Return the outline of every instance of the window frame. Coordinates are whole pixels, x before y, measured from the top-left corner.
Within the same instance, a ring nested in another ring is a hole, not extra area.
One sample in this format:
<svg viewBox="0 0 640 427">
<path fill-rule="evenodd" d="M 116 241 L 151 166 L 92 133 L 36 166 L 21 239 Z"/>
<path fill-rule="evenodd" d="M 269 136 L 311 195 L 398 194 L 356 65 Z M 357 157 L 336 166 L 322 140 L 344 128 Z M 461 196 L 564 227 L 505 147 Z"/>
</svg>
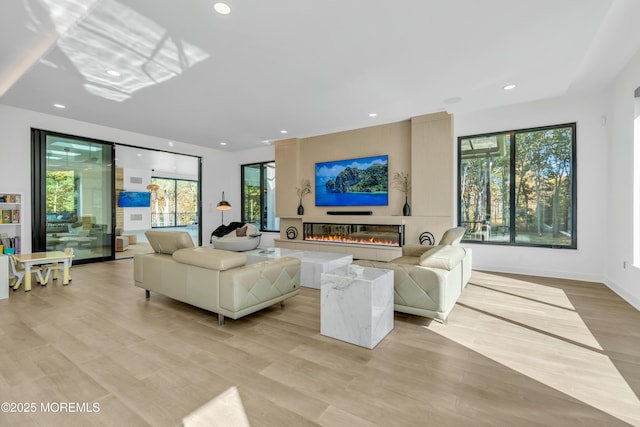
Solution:
<svg viewBox="0 0 640 427">
<path fill-rule="evenodd" d="M 196 210 L 198 210 L 199 202 L 199 189 L 198 180 L 171 177 L 152 175 L 151 178 L 151 183 L 154 184 L 156 179 L 161 180 L 173 181 L 173 209 L 174 225 L 165 225 L 161 226 L 157 225 L 153 225 L 154 220 L 153 219 L 154 212 L 153 211 L 153 206 L 151 206 L 151 225 L 152 229 L 172 228 L 181 227 L 185 227 L 192 224 L 178 224 L 178 215 L 185 213 L 178 212 L 178 182 L 187 182 L 196 184 Z M 200 222 L 200 215 L 198 211 L 193 212 L 195 221 L 196 224 Z M 157 211 L 154 215 L 158 215 Z"/>
<path fill-rule="evenodd" d="M 259 184 L 260 188 L 260 200 L 261 212 L 265 202 L 266 189 L 264 185 L 265 179 L 265 167 L 269 164 L 273 164 L 275 169 L 275 160 L 269 160 L 271 161 L 253 162 L 241 165 L 241 180 L 240 184 L 241 190 L 241 221 L 246 223 L 245 212 L 245 167 L 260 167 L 260 172 Z M 259 231 L 264 232 L 275 232 L 280 233 L 279 229 L 274 230 L 266 228 L 266 222 L 263 215 L 260 215 L 260 224 Z M 273 218 L 278 218 L 276 214 L 275 195 L 273 196 L 274 203 L 271 208 L 267 205 L 268 209 L 272 210 Z M 274 191 L 277 191 L 274 185 Z"/>
<path fill-rule="evenodd" d="M 463 238 L 462 242 L 476 244 L 506 246 L 546 248 L 559 249 L 577 249 L 577 140 L 577 126 L 576 122 L 567 123 L 545 126 L 469 135 L 459 136 L 457 140 L 457 203 L 458 225 L 463 226 L 463 213 L 461 172 L 462 152 L 462 141 L 474 138 L 479 138 L 508 135 L 511 142 L 509 149 L 509 209 L 511 213 L 516 212 L 516 154 L 517 146 L 516 135 L 527 133 L 544 131 L 562 128 L 571 128 L 572 133 L 571 148 L 571 169 L 570 173 L 571 181 L 570 190 L 572 195 L 571 200 L 571 243 L 568 245 L 516 242 L 516 223 L 517 215 L 510 214 L 508 230 L 509 236 L 509 241 L 475 240 Z"/>
</svg>

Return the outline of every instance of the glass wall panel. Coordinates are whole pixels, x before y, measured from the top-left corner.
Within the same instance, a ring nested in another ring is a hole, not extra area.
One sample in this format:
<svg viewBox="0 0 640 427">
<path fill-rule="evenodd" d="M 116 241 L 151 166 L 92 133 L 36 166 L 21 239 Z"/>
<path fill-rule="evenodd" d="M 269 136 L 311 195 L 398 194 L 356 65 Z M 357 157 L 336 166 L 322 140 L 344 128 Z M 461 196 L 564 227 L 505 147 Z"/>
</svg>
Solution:
<svg viewBox="0 0 640 427">
<path fill-rule="evenodd" d="M 177 226 L 186 226 L 193 225 L 198 223 L 198 185 L 197 181 L 176 180 L 176 204 Z"/>
<path fill-rule="evenodd" d="M 515 166 L 516 180 L 516 209 L 515 242 L 520 243 L 570 246 L 572 241 L 572 143 L 573 139 L 571 127 L 565 127 L 520 133 L 516 134 L 516 162 Z"/>
<path fill-rule="evenodd" d="M 243 204 L 242 221 L 253 225 L 262 230 L 261 223 L 261 183 L 260 179 L 261 173 L 261 164 L 256 164 L 252 165 L 243 165 L 243 180 L 242 184 L 243 196 Z"/>
<path fill-rule="evenodd" d="M 160 187 L 157 190 L 152 192 L 152 227 L 172 227 L 176 226 L 176 220 L 175 216 L 176 208 L 175 203 L 176 199 L 175 194 L 175 179 L 157 178 L 152 178 L 152 184 L 156 184 Z"/>
<path fill-rule="evenodd" d="M 46 134 L 45 141 L 46 152 L 45 163 L 45 217 L 46 223 L 45 244 L 46 250 L 63 250 L 70 247 L 74 249 L 74 262 L 111 257 L 113 252 L 111 234 L 112 229 L 113 181 L 112 159 L 113 146 L 107 143 L 53 134 Z"/>
<path fill-rule="evenodd" d="M 280 228 L 279 218 L 275 216 L 275 202 L 276 198 L 275 177 L 275 162 L 270 162 L 263 165 L 263 229 L 266 231 L 278 231 Z"/>
<path fill-rule="evenodd" d="M 462 139 L 460 151 L 460 193 L 461 223 L 467 227 L 466 240 L 496 241 L 501 242 L 509 241 L 510 203 L 510 135 L 506 133 L 484 137 Z"/>
</svg>

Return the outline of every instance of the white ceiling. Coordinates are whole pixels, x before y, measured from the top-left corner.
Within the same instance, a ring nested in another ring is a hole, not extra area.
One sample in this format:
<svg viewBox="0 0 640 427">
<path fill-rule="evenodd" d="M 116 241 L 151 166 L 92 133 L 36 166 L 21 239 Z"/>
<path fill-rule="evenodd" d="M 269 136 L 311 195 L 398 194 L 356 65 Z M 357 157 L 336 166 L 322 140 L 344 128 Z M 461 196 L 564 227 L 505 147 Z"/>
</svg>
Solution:
<svg viewBox="0 0 640 427">
<path fill-rule="evenodd" d="M 232 151 L 263 146 L 263 141 L 309 136 L 391 122 L 442 110 L 457 113 L 563 95 L 573 90 L 595 90 L 609 81 L 640 47 L 640 0 L 304 0 L 227 0 L 233 11 L 227 16 L 214 13 L 212 0 L 10 0 L 0 5 L 0 103 L 188 143 Z M 517 83 L 516 90 L 504 91 L 503 85 Z M 119 77 L 107 75 L 107 69 L 121 72 Z M 67 109 L 55 109 L 54 103 L 65 104 Z"/>
<path fill-rule="evenodd" d="M 198 177 L 198 158 L 196 157 L 171 153 L 162 151 L 150 150 L 128 146 L 116 145 L 116 166 L 121 168 L 143 170 L 151 171 L 151 176 L 183 178 L 196 180 Z"/>
</svg>

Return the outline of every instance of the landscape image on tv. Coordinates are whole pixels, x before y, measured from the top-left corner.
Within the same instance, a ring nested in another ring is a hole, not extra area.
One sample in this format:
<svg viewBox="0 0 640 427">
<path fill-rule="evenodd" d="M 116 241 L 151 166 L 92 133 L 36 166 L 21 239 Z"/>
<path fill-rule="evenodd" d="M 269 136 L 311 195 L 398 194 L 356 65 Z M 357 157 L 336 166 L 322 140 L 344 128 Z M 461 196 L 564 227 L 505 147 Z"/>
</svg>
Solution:
<svg viewBox="0 0 640 427">
<path fill-rule="evenodd" d="M 315 178 L 315 190 L 316 206 L 383 206 L 388 205 L 388 155 L 336 161 L 316 163 Z"/>
</svg>

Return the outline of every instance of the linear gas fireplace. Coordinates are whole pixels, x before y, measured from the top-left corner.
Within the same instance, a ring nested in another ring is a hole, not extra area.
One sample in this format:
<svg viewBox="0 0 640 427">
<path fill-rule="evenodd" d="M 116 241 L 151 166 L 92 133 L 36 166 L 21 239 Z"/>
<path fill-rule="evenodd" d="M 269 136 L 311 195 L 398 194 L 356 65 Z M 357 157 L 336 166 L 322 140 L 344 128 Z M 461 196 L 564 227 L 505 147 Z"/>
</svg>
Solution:
<svg viewBox="0 0 640 427">
<path fill-rule="evenodd" d="M 395 247 L 402 247 L 404 244 L 404 225 L 390 225 L 356 224 L 316 223 L 303 223 L 303 239 L 306 241 L 312 241 L 338 243 L 345 243 L 365 245 L 371 245 Z"/>
</svg>

